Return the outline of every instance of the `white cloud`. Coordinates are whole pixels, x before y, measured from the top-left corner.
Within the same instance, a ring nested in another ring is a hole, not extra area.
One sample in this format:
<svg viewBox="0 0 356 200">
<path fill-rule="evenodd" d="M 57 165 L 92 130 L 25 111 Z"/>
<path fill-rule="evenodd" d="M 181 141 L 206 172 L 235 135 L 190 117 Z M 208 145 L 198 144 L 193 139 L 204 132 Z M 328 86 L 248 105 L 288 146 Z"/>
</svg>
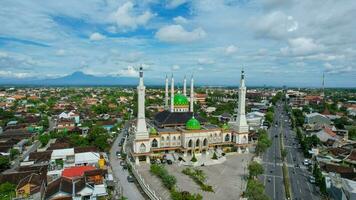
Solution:
<svg viewBox="0 0 356 200">
<path fill-rule="evenodd" d="M 96 32 L 91 34 L 89 39 L 92 41 L 98 41 L 102 40 L 106 38 L 105 36 L 99 33 Z"/>
<path fill-rule="evenodd" d="M 125 69 L 120 70 L 118 74 L 119 76 L 130 77 L 136 77 L 138 76 L 138 72 L 133 66 L 129 66 Z"/>
<path fill-rule="evenodd" d="M 323 45 L 319 44 L 318 44 L 311 38 L 302 37 L 298 37 L 298 38 L 289 39 L 288 42 L 289 46 L 287 47 L 281 48 L 281 53 L 285 55 L 291 54 L 294 55 L 308 55 L 316 53 L 319 51 L 323 50 Z"/>
<path fill-rule="evenodd" d="M 60 49 L 56 51 L 56 55 L 58 56 L 62 56 L 66 54 L 66 51 L 64 49 Z"/>
<path fill-rule="evenodd" d="M 295 20 L 293 16 L 287 16 L 284 12 L 278 11 L 274 11 L 269 13 L 266 15 L 258 17 L 260 18 L 255 18 L 252 22 L 253 26 L 257 31 L 257 35 L 260 37 L 264 38 L 281 39 L 286 37 L 293 32 L 297 31 L 299 27 L 299 23 Z"/>
<path fill-rule="evenodd" d="M 166 8 L 171 9 L 177 8 L 178 7 L 183 4 L 187 2 L 189 0 L 171 0 L 166 4 Z"/>
<path fill-rule="evenodd" d="M 234 45 L 229 45 L 229 46 L 225 48 L 225 54 L 227 55 L 231 55 L 235 53 L 236 51 L 237 53 L 238 48 Z"/>
<path fill-rule="evenodd" d="M 176 16 L 178 17 L 173 18 L 174 22 L 178 24 L 187 24 L 188 22 L 189 21 L 185 18 L 181 16 Z"/>
<path fill-rule="evenodd" d="M 180 69 L 180 66 L 178 65 L 173 65 L 172 67 L 172 71 L 176 71 Z"/>
<path fill-rule="evenodd" d="M 351 73 L 355 73 L 355 70 L 350 66 L 335 66 L 329 63 L 325 63 L 324 65 L 325 69 L 325 72 L 329 74 L 334 74 Z"/>
<path fill-rule="evenodd" d="M 199 65 L 207 65 L 212 64 L 215 62 L 211 59 L 207 58 L 199 58 L 197 62 L 198 62 Z"/>
<path fill-rule="evenodd" d="M 169 25 L 161 28 L 156 32 L 155 37 L 161 41 L 167 42 L 178 43 L 186 43 L 195 41 L 204 38 L 206 35 L 205 31 L 201 28 L 197 28 L 191 31 L 188 31 L 184 29 L 181 25 Z"/>
<path fill-rule="evenodd" d="M 129 1 L 124 4 L 120 7 L 118 8 L 116 12 L 112 14 L 112 17 L 116 23 L 118 27 L 133 29 L 135 29 L 139 26 L 141 26 L 146 25 L 151 18 L 155 16 L 148 10 L 140 14 L 138 14 L 134 12 L 134 5 L 133 3 Z"/>
<path fill-rule="evenodd" d="M 19 78 L 19 79 L 23 78 L 27 78 L 33 76 L 29 73 L 23 72 L 16 72 L 8 71 L 0 70 L 0 77 L 13 78 Z"/>
</svg>

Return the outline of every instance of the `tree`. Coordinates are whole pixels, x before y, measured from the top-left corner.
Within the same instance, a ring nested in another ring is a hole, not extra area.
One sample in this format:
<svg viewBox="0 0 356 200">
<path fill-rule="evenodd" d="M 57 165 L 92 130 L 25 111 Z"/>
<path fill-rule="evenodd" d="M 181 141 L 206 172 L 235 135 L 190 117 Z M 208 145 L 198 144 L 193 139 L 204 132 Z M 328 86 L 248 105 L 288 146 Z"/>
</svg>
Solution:
<svg viewBox="0 0 356 200">
<path fill-rule="evenodd" d="M 260 136 L 258 136 L 258 141 L 256 147 L 256 151 L 257 155 L 261 155 L 260 154 L 265 152 L 267 149 L 268 148 L 272 145 L 272 141 L 268 138 L 268 135 L 266 130 L 261 129 L 256 133 Z"/>
<path fill-rule="evenodd" d="M 255 178 L 259 175 L 264 173 L 264 170 L 262 165 L 255 161 L 252 161 L 249 165 L 248 167 L 249 173 L 250 178 Z"/>
<path fill-rule="evenodd" d="M 348 136 L 350 140 L 354 140 L 355 142 L 356 138 L 356 126 L 354 126 L 350 128 L 348 132 Z"/>
<path fill-rule="evenodd" d="M 281 151 L 281 155 L 283 159 L 284 160 L 287 155 L 287 151 L 288 150 L 284 149 Z"/>
<path fill-rule="evenodd" d="M 248 198 L 250 200 L 269 200 L 269 198 L 265 193 L 265 189 L 263 184 L 257 180 L 251 179 L 249 179 L 247 183 L 247 187 L 245 193 L 244 192 L 244 197 Z"/>
<path fill-rule="evenodd" d="M 15 197 L 15 193 L 16 185 L 12 184 L 8 182 L 7 182 L 0 184 L 0 199 L 3 200 L 10 200 L 13 198 L 11 197 Z"/>
<path fill-rule="evenodd" d="M 10 167 L 10 163 L 9 158 L 8 156 L 0 156 L 0 171 L 3 171 L 9 168 Z"/>
<path fill-rule="evenodd" d="M 266 121 L 270 123 L 270 125 L 273 121 L 273 114 L 274 116 L 273 112 L 267 112 L 265 116 Z"/>
<path fill-rule="evenodd" d="M 20 153 L 18 149 L 13 149 L 13 147 L 10 151 L 10 159 L 13 160 L 17 157 Z"/>
<path fill-rule="evenodd" d="M 43 134 L 39 136 L 39 140 L 42 146 L 42 147 L 46 146 L 50 139 L 50 135 L 48 134 Z"/>
<path fill-rule="evenodd" d="M 348 119 L 347 117 L 340 117 L 342 118 L 335 119 L 334 122 L 336 128 L 340 129 L 344 129 L 345 127 L 345 125 L 351 125 L 351 123 Z"/>
</svg>

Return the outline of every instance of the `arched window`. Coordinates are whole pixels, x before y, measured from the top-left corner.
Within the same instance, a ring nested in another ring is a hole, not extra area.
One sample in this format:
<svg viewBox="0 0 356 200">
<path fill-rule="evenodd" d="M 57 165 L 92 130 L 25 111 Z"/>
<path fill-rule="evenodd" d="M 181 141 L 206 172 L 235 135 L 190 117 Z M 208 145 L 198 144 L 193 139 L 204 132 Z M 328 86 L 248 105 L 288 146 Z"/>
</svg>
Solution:
<svg viewBox="0 0 356 200">
<path fill-rule="evenodd" d="M 243 141 L 241 142 L 246 143 L 247 143 L 247 139 L 248 140 L 246 136 L 243 136 Z"/>
<path fill-rule="evenodd" d="M 178 140 L 182 139 L 180 138 L 182 137 L 178 136 Z"/>
<path fill-rule="evenodd" d="M 192 140 L 189 140 L 188 145 L 188 147 L 192 147 Z"/>
<path fill-rule="evenodd" d="M 205 138 L 203 141 L 203 146 L 207 146 L 208 144 L 208 140 Z"/>
<path fill-rule="evenodd" d="M 161 138 L 162 143 L 163 141 L 164 143 L 164 139 L 165 140 L 163 136 Z"/>
<path fill-rule="evenodd" d="M 153 139 L 152 144 L 151 142 L 151 147 L 156 148 L 154 147 L 158 147 L 158 143 L 156 139 Z"/>
<path fill-rule="evenodd" d="M 225 141 L 230 141 L 230 135 L 228 133 L 225 137 Z"/>
<path fill-rule="evenodd" d="M 166 140 L 169 141 L 170 139 L 169 135 L 168 137 L 167 135 Z"/>
<path fill-rule="evenodd" d="M 146 152 L 146 147 L 144 143 L 143 142 L 140 146 L 140 152 Z"/>
<path fill-rule="evenodd" d="M 196 147 L 199 147 L 200 145 L 200 140 L 198 138 L 196 142 Z"/>
<path fill-rule="evenodd" d="M 173 141 L 176 141 L 176 136 L 174 136 L 173 139 Z"/>
</svg>

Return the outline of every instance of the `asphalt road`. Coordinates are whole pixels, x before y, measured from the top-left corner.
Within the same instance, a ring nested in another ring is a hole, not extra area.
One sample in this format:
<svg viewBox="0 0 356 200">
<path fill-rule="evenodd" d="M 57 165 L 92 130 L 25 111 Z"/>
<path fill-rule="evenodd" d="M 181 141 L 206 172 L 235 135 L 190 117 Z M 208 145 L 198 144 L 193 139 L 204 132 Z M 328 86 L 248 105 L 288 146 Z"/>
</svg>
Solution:
<svg viewBox="0 0 356 200">
<path fill-rule="evenodd" d="M 285 199 L 285 190 L 283 182 L 282 164 L 280 152 L 280 133 L 283 133 L 284 146 L 287 151 L 287 163 L 291 187 L 292 193 L 292 199 L 309 200 L 316 200 L 321 198 L 316 191 L 315 186 L 309 182 L 309 177 L 311 174 L 307 169 L 307 167 L 302 164 L 304 157 L 301 151 L 298 147 L 299 143 L 294 132 L 291 129 L 288 116 L 282 104 L 278 104 L 275 109 L 274 123 L 277 122 L 278 126 L 272 125 L 268 131 L 269 135 L 272 140 L 272 145 L 263 156 L 263 162 L 265 169 L 265 173 L 262 177 L 265 184 L 266 192 L 273 200 L 280 200 Z M 278 134 L 278 138 L 274 136 Z"/>
<path fill-rule="evenodd" d="M 287 114 L 283 110 L 283 117 L 280 118 L 285 121 L 281 125 L 283 129 L 285 137 L 284 140 L 285 149 L 287 150 L 287 163 L 292 192 L 293 199 L 317 200 L 320 199 L 320 196 L 316 190 L 316 188 L 313 184 L 309 182 L 309 178 L 312 174 L 308 171 L 307 167 L 303 165 L 303 160 L 305 159 L 302 152 L 299 148 L 299 143 L 294 132 L 291 128 Z M 296 166 L 299 165 L 299 167 Z"/>
<path fill-rule="evenodd" d="M 283 178 L 282 165 L 280 151 L 280 139 L 274 136 L 280 132 L 280 127 L 271 126 L 268 130 L 269 136 L 272 141 L 272 145 L 267 150 L 262 157 L 262 159 L 265 171 L 264 176 L 263 174 L 262 179 L 263 183 L 264 181 L 266 194 L 273 200 L 285 200 L 285 191 L 283 182 Z M 277 108 L 275 108 L 275 116 L 274 121 L 279 121 L 278 117 L 281 111 Z"/>
<path fill-rule="evenodd" d="M 110 162 L 112 167 L 114 178 L 114 179 L 118 184 L 121 189 L 122 189 L 124 198 L 125 197 L 129 199 L 127 200 L 143 200 L 145 199 L 143 195 L 142 195 L 140 191 L 135 184 L 136 183 L 131 183 L 127 181 L 127 177 L 129 174 L 127 170 L 124 170 L 120 164 L 121 159 L 117 159 L 116 152 L 121 150 L 121 147 L 118 146 L 125 133 L 126 133 L 129 125 L 127 122 L 119 135 L 114 142 L 110 151 Z"/>
</svg>

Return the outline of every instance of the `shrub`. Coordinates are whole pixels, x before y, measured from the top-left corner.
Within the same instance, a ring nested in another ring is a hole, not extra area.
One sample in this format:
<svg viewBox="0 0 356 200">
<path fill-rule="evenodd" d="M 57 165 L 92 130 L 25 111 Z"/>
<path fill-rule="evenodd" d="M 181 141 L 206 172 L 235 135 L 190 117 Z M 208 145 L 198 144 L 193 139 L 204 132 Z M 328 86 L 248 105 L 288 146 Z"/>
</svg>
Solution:
<svg viewBox="0 0 356 200">
<path fill-rule="evenodd" d="M 197 162 L 197 158 L 195 157 L 195 153 L 193 153 L 193 158 L 192 156 L 191 162 Z"/>
<path fill-rule="evenodd" d="M 206 179 L 206 176 L 202 170 L 196 169 L 187 168 L 183 170 L 182 169 L 182 174 L 183 173 L 187 175 L 194 180 L 194 182 L 198 184 L 203 191 L 212 192 L 214 192 L 213 187 L 204 183 Z"/>
<path fill-rule="evenodd" d="M 177 190 L 173 188 L 171 191 L 171 196 L 172 200 L 201 200 L 203 199 L 201 195 L 199 194 L 192 194 L 187 191 L 177 191 Z"/>
<path fill-rule="evenodd" d="M 176 182 L 176 178 L 173 176 L 168 174 L 168 172 L 164 167 L 163 165 L 153 164 L 152 164 L 150 168 L 151 173 L 152 173 L 157 176 L 161 179 L 163 184 L 166 188 L 170 190 L 175 186 Z"/>
<path fill-rule="evenodd" d="M 217 160 L 218 158 L 216 154 L 216 153 L 215 151 L 212 157 L 212 159 Z"/>
</svg>

